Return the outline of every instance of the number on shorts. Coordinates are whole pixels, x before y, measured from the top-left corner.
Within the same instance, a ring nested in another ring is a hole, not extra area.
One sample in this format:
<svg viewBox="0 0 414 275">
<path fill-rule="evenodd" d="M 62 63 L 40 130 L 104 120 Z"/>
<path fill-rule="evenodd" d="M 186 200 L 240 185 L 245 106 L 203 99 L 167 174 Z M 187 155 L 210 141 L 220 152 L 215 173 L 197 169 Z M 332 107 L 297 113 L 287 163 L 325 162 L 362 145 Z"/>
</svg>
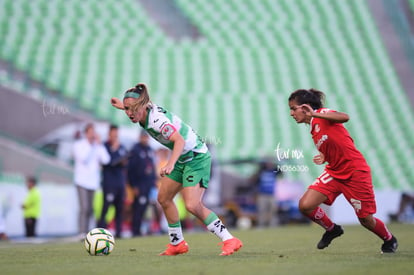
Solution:
<svg viewBox="0 0 414 275">
<path fill-rule="evenodd" d="M 323 182 L 321 183 L 326 184 L 333 179 L 325 170 L 319 177 L 320 182 Z"/>
</svg>

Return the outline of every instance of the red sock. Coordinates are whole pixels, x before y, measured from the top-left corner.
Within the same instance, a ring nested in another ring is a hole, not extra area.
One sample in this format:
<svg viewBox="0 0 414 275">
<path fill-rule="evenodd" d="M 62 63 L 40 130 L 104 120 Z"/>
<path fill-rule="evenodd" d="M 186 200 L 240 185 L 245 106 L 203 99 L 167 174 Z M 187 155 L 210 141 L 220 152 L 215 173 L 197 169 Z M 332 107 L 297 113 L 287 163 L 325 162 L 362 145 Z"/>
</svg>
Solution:
<svg viewBox="0 0 414 275">
<path fill-rule="evenodd" d="M 314 222 L 318 224 L 324 228 L 325 230 L 330 231 L 334 226 L 334 224 L 326 214 L 324 210 L 322 208 L 318 207 L 313 211 L 313 212 L 306 216 L 309 218 Z"/>
<path fill-rule="evenodd" d="M 392 237 L 392 235 L 385 225 L 382 221 L 376 218 L 374 218 L 376 222 L 375 228 L 372 230 L 371 231 L 381 238 L 383 240 L 387 241 L 391 239 Z"/>
</svg>

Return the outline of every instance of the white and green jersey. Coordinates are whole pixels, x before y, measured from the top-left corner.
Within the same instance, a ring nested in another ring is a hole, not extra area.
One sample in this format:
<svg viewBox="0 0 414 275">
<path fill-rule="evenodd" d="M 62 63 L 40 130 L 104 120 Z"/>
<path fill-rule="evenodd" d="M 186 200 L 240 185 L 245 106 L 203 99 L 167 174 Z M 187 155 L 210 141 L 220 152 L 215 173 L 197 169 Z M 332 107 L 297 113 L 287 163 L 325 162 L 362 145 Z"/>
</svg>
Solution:
<svg viewBox="0 0 414 275">
<path fill-rule="evenodd" d="M 182 157 L 190 152 L 205 153 L 209 150 L 206 145 L 202 140 L 189 125 L 185 124 L 181 119 L 172 113 L 161 107 L 151 103 L 148 113 L 147 119 L 145 125 L 141 125 L 148 133 L 151 136 L 159 142 L 167 147 L 172 150 L 174 145 L 172 141 L 169 140 L 172 134 L 178 131 L 183 138 L 185 142 L 184 148 L 180 158 L 183 161 Z"/>
</svg>

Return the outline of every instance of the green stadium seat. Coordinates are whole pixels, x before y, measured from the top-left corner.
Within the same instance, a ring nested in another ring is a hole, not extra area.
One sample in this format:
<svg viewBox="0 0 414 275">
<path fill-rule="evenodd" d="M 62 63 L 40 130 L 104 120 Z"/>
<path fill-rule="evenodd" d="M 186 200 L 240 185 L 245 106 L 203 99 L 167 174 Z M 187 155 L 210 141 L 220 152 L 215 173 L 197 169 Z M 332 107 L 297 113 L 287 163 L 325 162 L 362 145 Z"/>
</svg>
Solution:
<svg viewBox="0 0 414 275">
<path fill-rule="evenodd" d="M 285 0 L 273 1 L 176 0 L 177 5 L 199 29 L 203 37 L 197 40 L 185 39 L 177 41 L 166 35 L 135 0 L 114 1 L 82 0 L 60 1 L 19 1 L 5 0 L 0 3 L 0 37 L 3 43 L 0 53 L 0 58 L 9 61 L 20 70 L 70 99 L 75 99 L 80 106 L 95 113 L 97 117 L 121 124 L 129 123 L 124 114 L 115 110 L 108 103 L 111 96 L 122 97 L 123 91 L 140 81 L 148 83 L 153 101 L 177 113 L 201 134 L 211 139 L 219 138 L 218 158 L 226 159 L 273 154 L 278 143 L 285 147 L 302 149 L 307 159 L 299 160 L 308 167 L 313 178 L 322 171 L 310 161 L 316 152 L 306 127 L 299 127 L 290 117 L 286 98 L 297 88 L 317 88 L 327 93 L 328 107 L 350 113 L 351 121 L 346 125 L 373 169 L 374 184 L 379 188 L 394 187 L 401 188 L 412 187 L 414 161 L 412 157 L 413 112 L 383 45 L 367 5 L 364 1 Z M 309 182 L 309 174 L 297 172 L 294 176 Z"/>
</svg>

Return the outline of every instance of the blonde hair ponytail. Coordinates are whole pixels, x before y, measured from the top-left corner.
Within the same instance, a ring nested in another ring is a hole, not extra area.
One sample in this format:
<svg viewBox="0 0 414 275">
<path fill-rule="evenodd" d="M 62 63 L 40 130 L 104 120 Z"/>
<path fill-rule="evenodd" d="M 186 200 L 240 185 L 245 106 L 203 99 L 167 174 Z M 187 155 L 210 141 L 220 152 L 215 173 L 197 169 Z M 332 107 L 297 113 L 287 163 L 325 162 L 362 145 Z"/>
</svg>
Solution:
<svg viewBox="0 0 414 275">
<path fill-rule="evenodd" d="M 139 83 L 134 87 L 129 89 L 125 92 L 124 99 L 127 98 L 132 98 L 136 99 L 131 105 L 131 110 L 134 112 L 138 111 L 140 108 L 145 107 L 151 102 L 150 99 L 149 95 L 148 90 L 145 84 Z"/>
</svg>

